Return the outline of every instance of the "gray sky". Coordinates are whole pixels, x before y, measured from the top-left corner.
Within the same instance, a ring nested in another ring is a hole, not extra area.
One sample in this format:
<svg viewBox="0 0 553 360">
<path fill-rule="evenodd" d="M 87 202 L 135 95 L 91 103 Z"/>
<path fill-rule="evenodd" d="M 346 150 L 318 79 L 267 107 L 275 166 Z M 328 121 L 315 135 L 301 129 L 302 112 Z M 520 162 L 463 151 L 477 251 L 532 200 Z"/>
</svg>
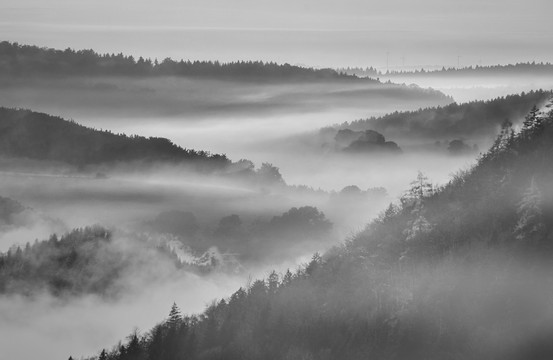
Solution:
<svg viewBox="0 0 553 360">
<path fill-rule="evenodd" d="M 101 52 L 121 52 L 154 58 L 217 59 L 225 61 L 244 59 L 270 60 L 319 66 L 344 66 L 349 65 L 385 67 L 388 51 L 390 67 L 421 65 L 456 65 L 459 54 L 461 65 L 503 63 L 522 61 L 553 61 L 553 24 L 550 20 L 553 4 L 551 0 L 465 0 L 461 1 L 439 0 L 389 0 L 383 1 L 337 0 L 171 0 L 145 1 L 141 0 L 93 1 L 59 0 L 0 0 L 0 32 L 5 40 L 59 48 L 93 48 Z"/>
</svg>

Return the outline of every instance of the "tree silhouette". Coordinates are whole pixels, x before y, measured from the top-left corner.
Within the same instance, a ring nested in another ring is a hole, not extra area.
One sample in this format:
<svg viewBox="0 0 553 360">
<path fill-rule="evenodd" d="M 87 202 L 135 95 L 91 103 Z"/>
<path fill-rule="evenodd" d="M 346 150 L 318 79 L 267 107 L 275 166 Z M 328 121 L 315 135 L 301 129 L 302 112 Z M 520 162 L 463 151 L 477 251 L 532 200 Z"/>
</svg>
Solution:
<svg viewBox="0 0 553 360">
<path fill-rule="evenodd" d="M 169 315 L 167 321 L 168 326 L 172 328 L 176 327 L 180 324 L 182 320 L 182 316 L 180 310 L 176 304 L 175 302 L 174 302 L 169 313 Z"/>
</svg>

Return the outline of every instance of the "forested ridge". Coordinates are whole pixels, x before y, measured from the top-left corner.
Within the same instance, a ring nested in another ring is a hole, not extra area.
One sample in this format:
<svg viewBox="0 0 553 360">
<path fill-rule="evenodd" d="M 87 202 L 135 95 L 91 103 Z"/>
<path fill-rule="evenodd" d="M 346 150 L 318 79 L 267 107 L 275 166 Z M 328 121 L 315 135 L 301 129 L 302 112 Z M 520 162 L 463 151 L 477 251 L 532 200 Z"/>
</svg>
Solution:
<svg viewBox="0 0 553 360">
<path fill-rule="evenodd" d="M 145 333 L 133 332 L 127 340 L 111 349 L 99 351 L 98 359 L 365 359 L 548 359 L 552 356 L 550 315 L 551 276 L 546 276 L 553 249 L 553 195 L 546 187 L 553 179 L 553 111 L 542 114 L 534 107 L 526 117 L 522 129 L 516 133 L 508 121 L 504 122 L 501 132 L 490 150 L 479 157 L 476 165 L 455 175 L 446 186 L 436 187 L 421 173 L 397 204 L 393 204 L 361 232 L 322 256 L 315 254 L 309 263 L 293 272 L 283 274 L 271 273 L 266 279 L 255 281 L 226 298 L 215 302 L 198 316 L 182 316 L 176 304 L 171 310 L 169 318 Z"/>
<path fill-rule="evenodd" d="M 70 49 L 60 50 L 29 45 L 24 45 L 3 41 L 0 45 L 0 75 L 13 77 L 18 76 L 101 76 L 173 76 L 240 79 L 291 80 L 360 80 L 355 76 L 342 74 L 330 69 L 320 69 L 308 68 L 286 64 L 278 64 L 273 62 L 251 61 L 240 61 L 225 63 L 217 61 L 205 61 L 175 60 L 168 58 L 159 61 L 141 57 L 137 59 L 130 55 L 116 54 L 99 54 L 92 50 L 76 50 Z"/>
<path fill-rule="evenodd" d="M 22 157 L 41 160 L 51 160 L 64 162 L 77 166 L 84 166 L 94 164 L 130 161 L 165 161 L 188 164 L 205 169 L 221 169 L 231 164 L 230 160 L 224 155 L 189 149 L 184 149 L 165 138 L 154 137 L 130 136 L 123 134 L 115 134 L 109 131 L 89 128 L 56 116 L 20 109 L 15 109 L 0 107 L 0 155 L 15 157 Z"/>
<path fill-rule="evenodd" d="M 455 103 L 443 106 L 421 109 L 415 111 L 395 112 L 379 117 L 373 117 L 366 119 L 362 119 L 339 125 L 340 128 L 348 128 L 354 130 L 364 130 L 371 129 L 381 132 L 386 136 L 403 134 L 410 137 L 414 136 L 435 139 L 441 137 L 452 137 L 467 136 L 471 137 L 488 136 L 495 133 L 506 118 L 513 122 L 522 117 L 535 105 L 543 105 L 551 96 L 551 91 L 538 90 L 525 93 L 506 96 L 487 101 L 473 101 L 461 104 Z"/>
</svg>

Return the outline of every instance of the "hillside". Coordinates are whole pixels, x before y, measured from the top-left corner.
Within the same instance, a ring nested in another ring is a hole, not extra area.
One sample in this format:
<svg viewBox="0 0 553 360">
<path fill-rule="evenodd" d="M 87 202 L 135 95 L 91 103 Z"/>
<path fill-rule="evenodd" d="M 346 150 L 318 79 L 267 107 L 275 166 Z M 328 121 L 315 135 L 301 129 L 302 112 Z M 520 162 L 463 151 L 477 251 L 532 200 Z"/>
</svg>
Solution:
<svg viewBox="0 0 553 360">
<path fill-rule="evenodd" d="M 217 61 L 180 61 L 167 58 L 161 61 L 134 57 L 121 54 L 99 54 L 91 50 L 75 50 L 71 49 L 61 50 L 14 43 L 3 41 L 0 45 L 0 76 L 101 76 L 128 76 L 133 77 L 156 76 L 172 76 L 239 79 L 250 80 L 256 79 L 277 80 L 360 80 L 356 77 L 339 73 L 331 69 L 317 69 L 295 66 L 288 64 L 265 63 L 260 61 L 244 61 L 225 63 L 221 63 Z"/>
<path fill-rule="evenodd" d="M 314 255 L 312 261 L 296 271 L 279 275 L 273 272 L 266 280 L 258 280 L 227 298 L 214 303 L 202 315 L 182 317 L 177 307 L 173 307 L 169 318 L 144 335 L 133 333 L 124 344 L 100 353 L 99 359 L 326 359 L 549 359 L 553 353 L 550 343 L 553 313 L 550 303 L 552 292 L 550 261 L 553 249 L 553 193 L 547 190 L 553 180 L 553 110 L 544 116 L 534 111 L 527 116 L 522 130 L 516 134 L 506 121 L 495 143 L 473 168 L 460 172 L 445 186 L 436 189 L 421 173 L 398 203 L 391 206 L 363 231 L 323 256 Z"/>
<path fill-rule="evenodd" d="M 363 131 L 369 129 L 377 131 L 388 137 L 402 137 L 425 139 L 437 139 L 435 140 L 458 138 L 480 138 L 493 136 L 506 118 L 513 122 L 524 117 L 534 105 L 541 106 L 551 97 L 551 92 L 540 90 L 520 94 L 501 97 L 488 101 L 475 101 L 461 104 L 453 103 L 448 105 L 405 112 L 396 112 L 380 117 L 358 120 L 342 124 L 338 128 Z"/>
<path fill-rule="evenodd" d="M 221 169 L 232 163 L 224 155 L 212 154 L 207 152 L 181 148 L 165 138 L 130 136 L 84 127 L 72 121 L 68 121 L 61 118 L 27 110 L 0 107 L 0 155 L 8 157 L 17 157 L 34 159 L 59 161 L 80 167 L 93 164 L 135 161 L 163 161 L 193 165 L 199 168 L 216 169 Z"/>
</svg>

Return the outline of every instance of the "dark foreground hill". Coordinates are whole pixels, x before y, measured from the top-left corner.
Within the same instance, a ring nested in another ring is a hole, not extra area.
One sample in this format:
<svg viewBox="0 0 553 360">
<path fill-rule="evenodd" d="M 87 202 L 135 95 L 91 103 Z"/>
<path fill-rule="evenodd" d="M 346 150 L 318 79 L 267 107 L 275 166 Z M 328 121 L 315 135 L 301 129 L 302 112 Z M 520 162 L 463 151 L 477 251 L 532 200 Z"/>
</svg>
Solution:
<svg viewBox="0 0 553 360">
<path fill-rule="evenodd" d="M 550 261 L 553 254 L 553 191 L 553 112 L 543 116 L 533 111 L 526 119 L 523 129 L 517 135 L 506 122 L 492 149 L 479 158 L 477 165 L 454 176 L 446 186 L 437 189 L 421 174 L 398 204 L 392 205 L 363 231 L 322 257 L 316 254 L 310 263 L 292 273 L 272 274 L 265 280 L 259 280 L 211 306 L 202 315 L 182 317 L 175 305 L 168 319 L 144 334 L 133 333 L 124 344 L 100 353 L 99 359 L 429 359 L 552 359 L 553 310 L 550 299 L 553 293 Z"/>
</svg>

